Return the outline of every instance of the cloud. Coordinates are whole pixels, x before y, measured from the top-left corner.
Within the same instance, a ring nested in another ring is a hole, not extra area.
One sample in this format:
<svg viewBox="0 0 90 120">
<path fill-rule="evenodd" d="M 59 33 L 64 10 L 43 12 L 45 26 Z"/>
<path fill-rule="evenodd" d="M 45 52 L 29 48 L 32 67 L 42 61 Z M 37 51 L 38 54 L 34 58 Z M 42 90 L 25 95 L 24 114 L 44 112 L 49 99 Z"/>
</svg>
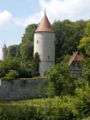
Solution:
<svg viewBox="0 0 90 120">
<path fill-rule="evenodd" d="M 30 16 L 25 20 L 25 24 L 23 25 L 27 26 L 29 24 L 38 23 L 39 22 L 41 17 L 42 17 L 42 11 L 40 11 L 40 12 Z"/>
<path fill-rule="evenodd" d="M 89 10 L 90 12 L 90 0 L 85 0 L 87 1 L 81 0 L 47 0 L 49 1 L 45 0 L 39 0 L 41 9 L 45 8 L 47 9 L 47 13 L 48 13 L 52 20 L 56 20 L 61 19 L 61 20 L 66 19 L 76 20 L 83 19 L 89 19 L 90 14 Z"/>
<path fill-rule="evenodd" d="M 23 18 L 21 18 L 17 17 L 19 18 L 14 18 L 13 20 L 16 25 L 19 26 L 25 27 L 30 24 L 36 23 L 40 22 L 38 21 L 40 17 L 38 13 L 36 13 L 36 14 L 28 16 L 29 17 Z"/>
<path fill-rule="evenodd" d="M 38 0 L 38 3 L 40 7 L 40 11 L 34 14 L 31 15 L 27 15 L 29 16 L 25 18 L 17 17 L 18 16 L 14 17 L 9 11 L 5 10 L 1 12 L 0 13 L 0 26 L 3 25 L 10 23 L 21 27 L 21 26 L 25 28 L 28 24 L 37 23 L 40 21 L 41 17 L 42 15 L 43 17 L 43 12 L 46 7 L 47 14 L 51 22 L 55 21 L 56 20 L 61 20 L 68 19 L 72 20 L 76 21 L 74 20 L 85 19 L 89 19 L 90 14 L 89 10 L 90 12 L 90 0 L 85 1 L 83 0 Z"/>
<path fill-rule="evenodd" d="M 12 18 L 12 15 L 9 11 L 5 10 L 1 12 L 0 13 L 0 26 L 4 25 L 10 22 Z"/>
<path fill-rule="evenodd" d="M 39 1 L 40 11 L 34 14 L 29 16 L 26 18 L 19 18 L 15 21 L 15 25 L 16 23 L 17 25 L 26 27 L 28 24 L 37 23 L 40 21 L 41 17 L 42 15 L 43 17 L 43 12 L 46 7 L 46 11 L 49 18 L 51 22 L 55 21 L 56 20 L 60 20 L 69 19 L 74 21 L 76 20 L 85 19 L 89 19 L 90 14 L 89 10 L 90 12 L 90 0 L 85 1 L 83 0 L 37 0 Z"/>
<path fill-rule="evenodd" d="M 6 26 L 6 25 L 10 25 L 12 22 L 11 22 L 13 17 L 11 13 L 9 11 L 5 10 L 1 12 L 0 13 L 0 31 L 2 31 L 5 29 L 9 28 L 7 27 Z M 1 39 L 0 40 L 0 61 L 2 58 L 2 39 Z M 3 34 L 2 36 L 2 32 L 1 32 L 0 39 L 1 37 L 2 38 Z M 10 27 L 11 26 L 9 26 L 9 27 Z"/>
<path fill-rule="evenodd" d="M 14 22 L 16 25 L 26 27 L 27 25 L 36 23 L 36 25 L 39 21 L 40 23 L 40 18 L 42 17 L 42 13 L 44 12 L 41 11 L 37 13 L 36 13 L 25 18 L 21 18 L 17 17 L 19 18 L 14 18 Z"/>
</svg>

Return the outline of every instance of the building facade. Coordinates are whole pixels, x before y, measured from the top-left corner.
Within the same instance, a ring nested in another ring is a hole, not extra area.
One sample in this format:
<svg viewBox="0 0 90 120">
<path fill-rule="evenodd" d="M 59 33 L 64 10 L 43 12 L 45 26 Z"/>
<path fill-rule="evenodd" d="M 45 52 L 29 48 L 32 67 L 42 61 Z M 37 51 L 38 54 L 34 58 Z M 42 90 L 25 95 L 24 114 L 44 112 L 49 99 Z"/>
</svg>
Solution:
<svg viewBox="0 0 90 120">
<path fill-rule="evenodd" d="M 4 46 L 2 48 L 2 60 L 5 60 L 7 55 L 7 47 L 5 43 Z"/>
<path fill-rule="evenodd" d="M 74 75 L 78 77 L 81 77 L 82 73 L 82 67 L 81 63 L 83 58 L 82 55 L 78 54 L 78 52 L 74 52 L 73 55 L 70 56 L 69 63 L 70 72 Z"/>
</svg>

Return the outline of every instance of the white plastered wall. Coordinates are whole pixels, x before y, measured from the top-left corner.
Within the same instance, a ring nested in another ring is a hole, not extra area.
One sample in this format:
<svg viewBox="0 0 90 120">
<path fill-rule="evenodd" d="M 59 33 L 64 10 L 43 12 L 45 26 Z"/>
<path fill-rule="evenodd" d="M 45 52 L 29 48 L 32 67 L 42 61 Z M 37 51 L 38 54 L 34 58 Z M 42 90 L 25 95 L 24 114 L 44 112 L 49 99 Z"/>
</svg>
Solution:
<svg viewBox="0 0 90 120">
<path fill-rule="evenodd" d="M 55 61 L 55 33 L 51 32 L 41 32 L 39 33 L 40 32 L 34 34 L 34 56 L 36 52 L 37 54 L 38 52 L 40 59 L 39 71 L 41 76 L 44 76 L 44 72 L 46 71 L 54 65 Z"/>
</svg>

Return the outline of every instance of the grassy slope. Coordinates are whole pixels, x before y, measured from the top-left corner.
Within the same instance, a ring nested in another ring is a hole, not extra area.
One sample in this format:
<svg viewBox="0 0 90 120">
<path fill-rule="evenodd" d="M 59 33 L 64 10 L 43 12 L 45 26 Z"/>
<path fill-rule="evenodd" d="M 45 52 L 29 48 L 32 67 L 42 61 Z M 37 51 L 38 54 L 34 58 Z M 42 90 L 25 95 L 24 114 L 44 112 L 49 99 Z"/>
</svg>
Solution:
<svg viewBox="0 0 90 120">
<path fill-rule="evenodd" d="M 74 98 L 65 96 L 64 98 L 63 96 L 63 100 L 61 97 L 49 98 L 41 99 L 37 99 L 23 100 L 11 100 L 5 101 L 7 100 L 2 101 L 1 99 L 0 104 L 1 105 L 22 105 L 22 106 L 24 105 L 33 106 L 31 105 L 36 106 L 45 106 L 52 105 L 53 107 L 57 107 L 58 105 L 58 108 L 60 104 L 60 106 L 64 103 L 65 104 L 66 102 L 67 105 L 71 103 L 71 105 L 74 100 Z"/>
<path fill-rule="evenodd" d="M 0 101 L 0 108 L 2 108 L 2 115 L 4 110 L 5 113 L 7 117 L 8 114 L 10 116 L 8 117 L 13 117 L 13 114 L 15 117 L 15 115 L 19 117 L 21 116 L 26 117 L 26 116 L 31 114 L 31 116 L 37 115 L 37 117 L 39 113 L 42 117 L 42 119 L 44 114 L 44 118 L 46 115 L 47 117 L 51 115 L 51 116 L 54 115 L 56 117 L 60 117 L 61 120 L 63 119 L 68 120 L 77 120 L 80 116 L 80 120 L 81 119 L 85 117 L 82 113 L 82 110 L 80 113 L 77 108 L 78 108 L 78 104 L 80 106 L 83 104 L 81 100 L 77 100 L 79 99 L 74 97 L 68 96 L 64 96 L 62 97 L 48 98 L 38 99 L 22 100 L 12 100 L 4 101 Z M 90 119 L 86 119 L 84 120 L 88 120 Z M 58 120 L 57 118 L 56 120 Z"/>
</svg>

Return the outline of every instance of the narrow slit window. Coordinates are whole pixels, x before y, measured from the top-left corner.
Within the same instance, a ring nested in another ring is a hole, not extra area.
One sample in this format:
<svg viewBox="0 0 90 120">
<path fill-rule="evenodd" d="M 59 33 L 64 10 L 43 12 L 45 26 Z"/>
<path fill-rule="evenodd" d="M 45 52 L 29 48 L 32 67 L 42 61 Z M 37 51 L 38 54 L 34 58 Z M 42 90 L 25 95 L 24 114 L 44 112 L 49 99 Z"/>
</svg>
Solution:
<svg viewBox="0 0 90 120">
<path fill-rule="evenodd" d="M 48 59 L 50 59 L 50 56 L 48 56 Z"/>
<path fill-rule="evenodd" d="M 38 39 L 37 41 L 37 45 L 39 43 Z"/>
</svg>

